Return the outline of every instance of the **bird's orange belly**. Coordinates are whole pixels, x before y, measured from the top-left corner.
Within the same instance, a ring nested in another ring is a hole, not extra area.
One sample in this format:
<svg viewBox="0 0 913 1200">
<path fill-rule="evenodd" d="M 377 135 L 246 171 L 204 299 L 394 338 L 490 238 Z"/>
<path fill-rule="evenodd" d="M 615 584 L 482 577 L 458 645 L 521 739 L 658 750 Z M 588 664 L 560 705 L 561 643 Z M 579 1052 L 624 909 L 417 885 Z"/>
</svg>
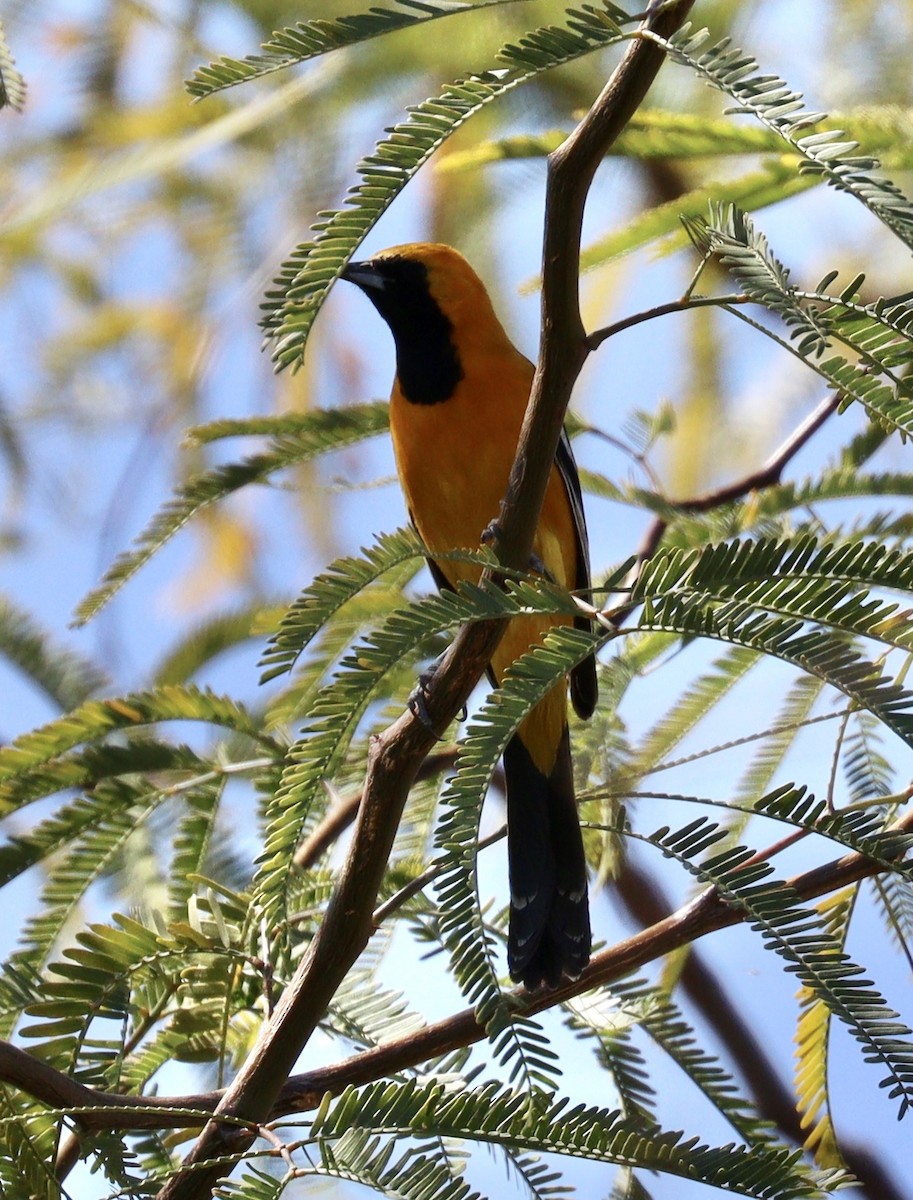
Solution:
<svg viewBox="0 0 913 1200">
<path fill-rule="evenodd" d="M 479 417 L 465 411 L 458 397 L 433 406 L 410 405 L 404 413 L 399 410 L 408 403 L 395 394 L 391 406 L 391 425 L 398 470 L 411 514 L 422 538 L 446 579 L 454 586 L 461 581 L 477 582 L 482 570 L 477 564 L 439 557 L 449 551 L 478 548 L 487 527 L 498 518 L 516 448 L 525 405 L 513 412 L 485 411 L 484 432 Z M 576 570 L 576 538 L 571 509 L 559 472 L 553 468 L 534 543 L 534 554 L 554 580 L 570 587 Z M 566 683 L 562 680 L 525 719 L 518 732 L 544 775 L 550 775 L 566 718 Z M 491 666 L 495 679 L 500 681 L 511 663 L 531 646 L 539 643 L 551 627 L 569 623 L 567 617 L 538 615 L 512 620 L 493 656 Z"/>
</svg>

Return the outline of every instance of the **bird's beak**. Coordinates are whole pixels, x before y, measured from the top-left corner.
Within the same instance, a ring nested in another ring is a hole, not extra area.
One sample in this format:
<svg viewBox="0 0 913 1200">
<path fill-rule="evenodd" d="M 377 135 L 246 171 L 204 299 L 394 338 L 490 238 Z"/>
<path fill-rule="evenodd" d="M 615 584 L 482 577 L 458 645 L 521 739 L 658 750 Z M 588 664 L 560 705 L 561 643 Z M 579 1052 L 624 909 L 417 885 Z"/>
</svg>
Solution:
<svg viewBox="0 0 913 1200">
<path fill-rule="evenodd" d="M 368 294 L 385 290 L 386 282 L 383 276 L 370 261 L 362 262 L 349 262 L 340 274 L 340 278 L 353 283 Z"/>
</svg>

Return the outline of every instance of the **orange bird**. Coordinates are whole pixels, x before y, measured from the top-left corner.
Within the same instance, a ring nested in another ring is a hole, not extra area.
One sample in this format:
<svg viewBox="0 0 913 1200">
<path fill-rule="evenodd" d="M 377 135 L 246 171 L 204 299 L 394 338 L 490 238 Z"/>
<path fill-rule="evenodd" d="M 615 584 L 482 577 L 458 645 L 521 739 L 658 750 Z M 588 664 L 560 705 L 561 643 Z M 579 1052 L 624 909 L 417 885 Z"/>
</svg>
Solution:
<svg viewBox="0 0 913 1200">
<path fill-rule="evenodd" d="M 418 243 L 389 248 L 369 260 L 348 265 L 341 275 L 365 293 L 390 328 L 395 343 L 397 368 L 390 403 L 390 423 L 399 477 L 411 517 L 430 554 L 429 565 L 438 587 L 455 588 L 461 580 L 479 581 L 480 567 L 434 557 L 457 549 L 478 546 L 484 531 L 498 517 L 530 392 L 534 367 L 510 342 L 475 271 L 457 251 L 443 244 Z M 576 808 L 567 720 L 567 682 L 562 680 L 526 716 L 505 749 L 511 905 L 508 956 L 511 977 L 531 988 L 579 975 L 589 960 L 591 944 L 585 855 Z M 537 566 L 566 588 L 586 590 L 590 586 L 587 539 L 579 480 L 569 441 L 561 437 L 533 544 Z M 490 662 L 490 677 L 498 685 L 514 661 L 555 626 L 569 623 L 569 617 L 543 615 L 512 619 Z M 585 719 L 593 713 L 597 697 L 595 660 L 591 657 L 571 671 L 570 694 L 576 712 Z M 583 616 L 574 623 L 590 627 Z"/>
</svg>

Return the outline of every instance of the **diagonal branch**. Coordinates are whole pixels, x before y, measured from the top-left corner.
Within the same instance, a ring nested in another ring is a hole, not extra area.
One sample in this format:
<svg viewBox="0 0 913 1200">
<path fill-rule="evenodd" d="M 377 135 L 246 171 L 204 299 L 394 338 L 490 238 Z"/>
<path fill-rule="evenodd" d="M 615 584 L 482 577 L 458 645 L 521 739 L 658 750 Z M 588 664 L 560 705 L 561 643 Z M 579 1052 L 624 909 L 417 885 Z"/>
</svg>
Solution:
<svg viewBox="0 0 913 1200">
<path fill-rule="evenodd" d="M 620 319 L 610 325 L 592 332 L 585 337 L 588 350 L 592 351 L 596 349 L 605 341 L 622 332 L 663 316 L 709 307 L 722 307 L 729 308 L 746 304 L 757 304 L 755 299 L 743 293 L 732 295 L 708 296 L 686 295 L 677 300 L 663 303 Z"/>
<path fill-rule="evenodd" d="M 684 512 L 704 512 L 744 496 L 753 491 L 779 484 L 784 469 L 812 437 L 839 408 L 845 399 L 842 393 L 836 392 L 822 399 L 816 407 L 788 436 L 781 445 L 759 469 L 728 485 L 724 485 L 701 496 L 675 503 L 675 507 Z"/>
<path fill-rule="evenodd" d="M 794 1144 L 803 1145 L 806 1136 L 794 1095 L 782 1081 L 763 1041 L 747 1016 L 729 994 L 722 978 L 696 947 L 690 947 L 681 971 L 680 982 L 689 1000 L 719 1038 L 747 1084 L 761 1115 L 772 1121 Z M 639 926 L 654 924 L 670 912 L 670 905 L 657 880 L 629 859 L 616 886 L 623 904 Z M 867 1200 L 904 1200 L 893 1180 L 863 1141 L 841 1138 L 841 1154 Z"/>
<path fill-rule="evenodd" d="M 681 512 L 706 512 L 747 495 L 753 491 L 778 484 L 786 467 L 812 437 L 840 407 L 844 399 L 843 393 L 835 392 L 822 399 L 816 407 L 787 437 L 780 446 L 761 467 L 739 479 L 696 497 L 670 503 Z M 624 582 L 627 589 L 634 586 L 645 563 L 656 553 L 669 526 L 670 518 L 663 516 L 656 516 L 645 531 L 636 555 L 635 563 Z M 611 617 L 613 624 L 620 625 L 631 610 L 631 605 L 625 604 L 613 610 Z"/>
<path fill-rule="evenodd" d="M 171 1097 L 137 1097 L 96 1091 L 74 1080 L 9 1043 L 0 1041 L 0 1078 L 63 1113 L 78 1115 L 81 1127 L 88 1131 L 182 1128 L 197 1126 L 212 1112 L 225 1119 L 223 1101 L 230 1090 Z M 487 1035 L 472 1009 L 465 1009 L 447 1018 L 327 1067 L 292 1076 L 284 1081 L 262 1121 L 317 1108 L 326 1093 L 338 1094 L 348 1086 L 358 1086 L 416 1067 L 438 1057 L 484 1040 Z M 623 976 L 710 933 L 748 921 L 746 912 L 729 905 L 711 887 L 666 917 L 596 955 L 579 979 L 565 982 L 557 989 L 530 992 L 517 988 L 510 996 L 518 1016 L 531 1015 L 597 987 L 609 985 Z M 885 865 L 854 851 L 789 878 L 786 883 L 801 901 L 813 900 L 885 871 Z M 913 831 L 913 810 L 890 826 L 895 831 Z M 237 1120 L 226 1133 L 237 1137 Z"/>
</svg>

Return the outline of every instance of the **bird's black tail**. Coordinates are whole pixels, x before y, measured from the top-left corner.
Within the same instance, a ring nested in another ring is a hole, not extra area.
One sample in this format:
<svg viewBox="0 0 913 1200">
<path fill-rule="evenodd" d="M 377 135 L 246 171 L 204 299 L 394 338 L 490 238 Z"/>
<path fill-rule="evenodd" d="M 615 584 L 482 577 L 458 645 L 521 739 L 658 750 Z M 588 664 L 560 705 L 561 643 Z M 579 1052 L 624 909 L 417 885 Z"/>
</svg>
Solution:
<svg viewBox="0 0 913 1200">
<path fill-rule="evenodd" d="M 555 987 L 563 976 L 577 978 L 589 962 L 591 943 L 585 855 L 574 793 L 569 736 L 565 727 L 552 772 L 547 778 L 536 766 L 519 736 L 514 735 L 503 754 L 507 788 L 509 874 L 511 897 L 508 960 L 511 977 L 532 989 L 543 983 Z"/>
</svg>

